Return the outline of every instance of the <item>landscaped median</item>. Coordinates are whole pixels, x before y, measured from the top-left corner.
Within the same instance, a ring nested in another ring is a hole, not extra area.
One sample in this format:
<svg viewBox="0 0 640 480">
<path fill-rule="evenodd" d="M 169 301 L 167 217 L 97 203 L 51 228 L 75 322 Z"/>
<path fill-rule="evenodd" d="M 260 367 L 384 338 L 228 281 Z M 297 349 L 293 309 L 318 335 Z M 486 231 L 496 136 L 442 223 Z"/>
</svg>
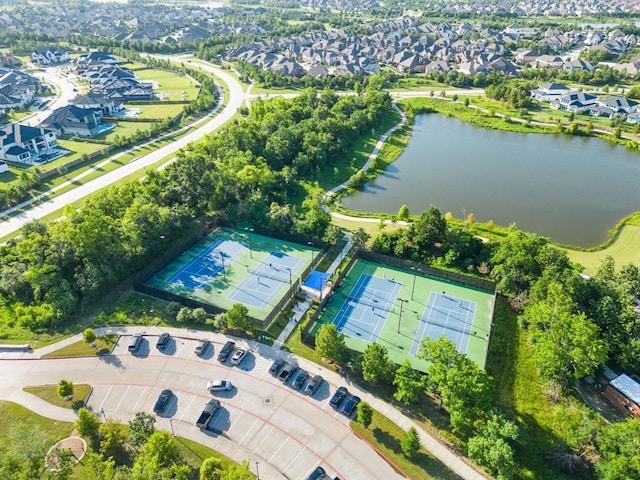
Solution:
<svg viewBox="0 0 640 480">
<path fill-rule="evenodd" d="M 73 384 L 73 395 L 66 397 L 60 396 L 58 392 L 58 385 L 49 385 L 24 387 L 23 390 L 28 393 L 32 394 L 56 406 L 76 410 L 85 406 L 85 403 L 89 396 L 92 389 L 91 385 L 83 384 Z"/>
<path fill-rule="evenodd" d="M 42 358 L 78 357 L 97 356 L 108 354 L 112 350 L 118 339 L 118 335 L 113 335 L 107 335 L 98 337 L 92 344 L 90 344 L 84 341 L 79 341 L 61 348 L 58 350 L 43 355 Z"/>
</svg>

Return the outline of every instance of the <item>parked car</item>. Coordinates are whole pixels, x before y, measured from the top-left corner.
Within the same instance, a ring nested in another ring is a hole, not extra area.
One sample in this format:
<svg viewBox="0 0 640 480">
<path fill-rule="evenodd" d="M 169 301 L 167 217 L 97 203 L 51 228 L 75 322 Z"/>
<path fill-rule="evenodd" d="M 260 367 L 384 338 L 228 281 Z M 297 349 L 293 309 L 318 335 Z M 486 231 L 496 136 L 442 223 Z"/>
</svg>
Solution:
<svg viewBox="0 0 640 480">
<path fill-rule="evenodd" d="M 137 333 L 133 335 L 132 335 L 129 341 L 128 347 L 128 351 L 132 353 L 136 353 L 140 347 L 143 338 L 141 333 Z"/>
<path fill-rule="evenodd" d="M 200 339 L 197 344 L 194 351 L 196 355 L 200 356 L 204 354 L 210 344 L 210 341 L 205 339 Z"/>
<path fill-rule="evenodd" d="M 231 382 L 226 380 L 212 380 L 207 383 L 207 388 L 210 392 L 223 391 L 228 391 L 234 388 Z"/>
<path fill-rule="evenodd" d="M 321 466 L 319 466 L 307 476 L 306 480 L 323 480 L 330 477 L 327 477 L 326 472 Z"/>
<path fill-rule="evenodd" d="M 351 417 L 356 410 L 359 403 L 360 403 L 361 399 L 355 395 L 351 395 L 343 405 L 341 409 L 341 413 L 347 417 Z"/>
<path fill-rule="evenodd" d="M 282 367 L 285 363 L 286 362 L 282 359 L 275 359 L 272 364 L 269 370 L 269 372 L 272 376 L 276 376 Z"/>
<path fill-rule="evenodd" d="M 209 425 L 215 414 L 220 407 L 220 402 L 215 399 L 211 399 L 205 406 L 202 412 L 198 418 L 195 425 L 202 429 L 208 429 Z"/>
<path fill-rule="evenodd" d="M 248 353 L 247 351 L 242 349 L 237 349 L 239 350 L 236 350 L 231 358 L 230 363 L 233 365 L 239 365 Z"/>
<path fill-rule="evenodd" d="M 315 375 L 309 382 L 306 386 L 303 393 L 313 396 L 322 384 L 323 382 L 323 378 L 319 375 Z"/>
<path fill-rule="evenodd" d="M 153 410 L 156 413 L 162 413 L 166 408 L 172 395 L 172 391 L 168 389 L 164 389 L 160 394 L 154 405 Z"/>
<path fill-rule="evenodd" d="M 156 348 L 160 350 L 164 349 L 169 343 L 170 339 L 170 334 L 166 332 L 163 332 L 159 337 L 156 343 Z"/>
<path fill-rule="evenodd" d="M 330 400 L 330 405 L 335 409 L 337 409 L 348 394 L 348 389 L 345 387 L 339 387 L 334 394 Z"/>
<path fill-rule="evenodd" d="M 227 341 L 220 351 L 219 350 L 218 358 L 217 356 L 219 362 L 225 362 L 229 356 L 233 349 L 235 345 L 235 342 L 231 341 Z"/>
<path fill-rule="evenodd" d="M 296 372 L 297 368 L 296 366 L 287 362 L 285 362 L 285 364 L 278 376 L 278 379 L 285 383 Z"/>
<path fill-rule="evenodd" d="M 293 381 L 291 385 L 293 389 L 297 390 L 301 390 L 305 382 L 309 376 L 309 375 L 306 371 L 302 370 L 301 370 L 300 371 Z"/>
</svg>

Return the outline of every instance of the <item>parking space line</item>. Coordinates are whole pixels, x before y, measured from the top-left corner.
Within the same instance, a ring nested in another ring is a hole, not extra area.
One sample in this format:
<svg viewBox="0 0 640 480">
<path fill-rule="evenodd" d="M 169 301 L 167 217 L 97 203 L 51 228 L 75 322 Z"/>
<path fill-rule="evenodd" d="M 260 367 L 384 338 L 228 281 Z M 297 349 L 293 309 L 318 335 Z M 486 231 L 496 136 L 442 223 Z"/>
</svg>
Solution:
<svg viewBox="0 0 640 480">
<path fill-rule="evenodd" d="M 298 453 L 290 462 L 282 471 L 283 473 L 287 471 L 289 468 L 297 459 L 306 449 L 306 446 L 303 446 Z"/>
<path fill-rule="evenodd" d="M 112 384 L 111 384 L 105 396 L 104 397 L 100 406 L 100 408 L 103 408 L 104 405 L 114 385 Z"/>
<path fill-rule="evenodd" d="M 134 406 L 132 411 L 135 412 L 137 412 L 137 408 L 140 401 L 145 395 L 147 390 L 150 387 L 144 386 L 142 394 L 140 395 L 139 396 Z"/>
<path fill-rule="evenodd" d="M 285 439 L 273 454 L 268 460 L 269 465 L 270 464 L 272 463 L 272 459 L 275 457 L 288 441 L 289 439 L 289 437 L 285 437 Z"/>
<path fill-rule="evenodd" d="M 246 431 L 244 435 L 240 441 L 237 444 L 242 445 L 247 436 L 251 433 L 254 427 L 259 420 L 259 418 L 255 418 L 254 422 L 253 423 Z M 241 412 L 238 418 L 240 418 L 244 412 Z M 234 423 L 237 423 L 237 419 L 236 419 Z"/>
<path fill-rule="evenodd" d="M 191 400 L 186 407 L 183 413 L 180 417 L 179 419 L 181 422 L 183 418 L 188 412 L 189 414 L 189 409 L 194 400 L 198 397 L 194 396 L 192 396 Z"/>
<path fill-rule="evenodd" d="M 116 410 L 120 410 L 120 407 L 122 403 L 125 399 L 127 394 L 131 387 L 131 385 L 129 385 L 122 396 L 121 399 L 116 408 Z"/>
<path fill-rule="evenodd" d="M 228 433 L 229 433 L 233 430 L 235 425 L 237 424 L 238 420 L 242 417 L 245 412 L 244 410 L 240 410 L 240 413 L 236 419 L 231 423 L 230 427 L 227 432 Z M 248 433 L 248 430 L 246 434 L 245 432 L 245 437 Z M 255 420 L 258 421 L 258 419 Z M 244 436 L 243 439 L 244 441 Z"/>
<path fill-rule="evenodd" d="M 271 428 L 268 433 L 269 434 L 265 435 L 263 439 L 253 451 L 255 453 L 269 437 L 270 437 L 271 433 L 275 428 L 274 426 L 271 426 Z"/>
</svg>

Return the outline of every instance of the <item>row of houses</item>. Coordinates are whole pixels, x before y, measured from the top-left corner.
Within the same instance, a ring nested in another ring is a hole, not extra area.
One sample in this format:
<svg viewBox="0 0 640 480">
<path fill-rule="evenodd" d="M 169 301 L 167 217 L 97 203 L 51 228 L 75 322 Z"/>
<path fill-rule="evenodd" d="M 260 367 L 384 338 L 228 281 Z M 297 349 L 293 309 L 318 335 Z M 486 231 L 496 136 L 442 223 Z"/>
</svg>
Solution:
<svg viewBox="0 0 640 480">
<path fill-rule="evenodd" d="M 0 67 L 0 110 L 4 110 L 19 109 L 31 104 L 36 96 L 42 89 L 42 83 L 35 77 L 15 69 Z"/>
<path fill-rule="evenodd" d="M 548 103 L 552 108 L 566 110 L 573 113 L 609 118 L 622 117 L 629 123 L 640 123 L 640 110 L 638 102 L 623 96 L 607 96 L 601 97 L 597 95 L 574 90 L 561 83 L 545 83 L 530 92 L 531 96 L 539 102 Z"/>
</svg>

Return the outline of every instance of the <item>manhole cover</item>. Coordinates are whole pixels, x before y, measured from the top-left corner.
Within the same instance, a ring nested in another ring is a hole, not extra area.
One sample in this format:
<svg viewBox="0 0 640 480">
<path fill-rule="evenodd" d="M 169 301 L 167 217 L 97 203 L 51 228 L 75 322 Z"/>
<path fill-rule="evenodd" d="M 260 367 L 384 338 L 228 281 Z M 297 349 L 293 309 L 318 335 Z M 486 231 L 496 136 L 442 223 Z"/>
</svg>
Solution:
<svg viewBox="0 0 640 480">
<path fill-rule="evenodd" d="M 269 404 L 272 402 L 272 398 L 271 397 L 267 397 L 263 399 L 263 402 L 268 405 Z"/>
</svg>

